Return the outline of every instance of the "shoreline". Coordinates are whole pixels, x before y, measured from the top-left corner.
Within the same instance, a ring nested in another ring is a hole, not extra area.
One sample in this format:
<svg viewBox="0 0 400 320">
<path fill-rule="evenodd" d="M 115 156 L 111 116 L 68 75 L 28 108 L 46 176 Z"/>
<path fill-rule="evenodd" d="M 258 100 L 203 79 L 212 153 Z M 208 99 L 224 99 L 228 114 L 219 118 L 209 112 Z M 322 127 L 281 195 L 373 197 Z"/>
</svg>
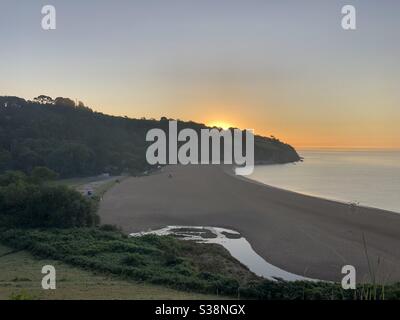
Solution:
<svg viewBox="0 0 400 320">
<path fill-rule="evenodd" d="M 394 212 L 359 206 L 356 213 L 351 213 L 348 204 L 306 195 L 269 186 L 245 177 L 240 177 L 227 173 L 227 166 L 168 166 L 156 175 L 127 179 L 106 193 L 100 205 L 99 214 L 103 222 L 120 226 L 125 232 L 130 233 L 160 228 L 170 225 L 211 226 L 237 230 L 248 240 L 255 252 L 272 264 L 289 272 L 308 277 L 331 281 L 340 281 L 342 277 L 341 268 L 348 263 L 356 267 L 358 282 L 371 282 L 373 277 L 379 283 L 400 281 L 400 215 Z"/>
<path fill-rule="evenodd" d="M 327 201 L 338 203 L 349 206 L 351 202 L 344 200 L 331 198 L 323 196 L 310 194 L 296 191 L 275 186 L 270 185 L 254 179 L 249 178 L 245 176 L 241 176 L 235 175 L 234 171 L 231 174 L 228 170 L 227 173 L 240 179 L 242 179 L 250 183 L 256 183 L 266 187 L 276 189 L 280 191 L 293 193 L 295 194 Z M 390 214 L 400 215 L 400 211 L 398 212 L 391 210 L 386 209 L 367 205 L 362 204 L 358 204 L 356 208 L 362 208 L 366 209 L 383 211 Z M 263 166 L 268 164 L 264 164 L 258 165 L 258 164 L 255 166 Z"/>
</svg>

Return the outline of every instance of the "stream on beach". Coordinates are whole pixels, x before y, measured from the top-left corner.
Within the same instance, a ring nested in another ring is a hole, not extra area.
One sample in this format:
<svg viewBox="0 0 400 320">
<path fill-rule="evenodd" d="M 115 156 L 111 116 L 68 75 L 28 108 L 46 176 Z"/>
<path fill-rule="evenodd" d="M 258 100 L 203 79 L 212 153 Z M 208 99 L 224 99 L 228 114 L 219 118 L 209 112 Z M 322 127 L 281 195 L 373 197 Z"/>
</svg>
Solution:
<svg viewBox="0 0 400 320">
<path fill-rule="evenodd" d="M 250 271 L 257 275 L 273 281 L 280 279 L 288 281 L 300 281 L 300 280 L 315 281 L 316 280 L 291 273 L 277 267 L 271 264 L 266 261 L 254 251 L 249 242 L 239 233 L 233 230 L 216 227 L 182 226 L 169 226 L 156 230 L 152 230 L 145 232 L 133 233 L 129 235 L 135 237 L 150 234 L 163 236 L 168 235 L 173 235 L 181 239 L 194 241 L 202 243 L 211 243 L 221 245 L 230 252 L 230 254 L 244 265 L 248 267 Z"/>
</svg>

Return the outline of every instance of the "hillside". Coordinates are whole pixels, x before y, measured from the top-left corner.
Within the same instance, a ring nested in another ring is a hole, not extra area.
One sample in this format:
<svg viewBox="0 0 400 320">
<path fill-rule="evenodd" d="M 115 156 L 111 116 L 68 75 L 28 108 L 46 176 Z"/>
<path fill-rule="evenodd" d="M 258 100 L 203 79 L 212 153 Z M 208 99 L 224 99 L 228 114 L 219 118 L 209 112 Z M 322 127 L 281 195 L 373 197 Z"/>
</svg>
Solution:
<svg viewBox="0 0 400 320">
<path fill-rule="evenodd" d="M 88 176 L 106 172 L 117 174 L 124 172 L 136 174 L 149 168 L 145 158 L 146 149 L 149 143 L 145 141 L 146 132 L 153 128 L 161 128 L 168 132 L 168 119 L 164 117 L 160 120 L 134 119 L 112 116 L 93 111 L 80 102 L 77 106 L 72 100 L 65 98 L 58 98 L 54 99 L 46 96 L 39 96 L 32 101 L 28 101 L 17 97 L 2 96 L 0 100 L 0 172 L 7 170 L 20 170 L 29 173 L 35 166 L 45 166 L 54 170 L 62 177 Z M 282 163 L 298 161 L 300 159 L 294 148 L 274 138 L 255 136 L 255 161 L 262 163 Z M 178 121 L 178 129 L 191 128 L 197 131 L 207 127 L 202 124 Z"/>
<path fill-rule="evenodd" d="M 0 300 L 15 299 L 133 299 L 210 299 L 227 298 L 214 295 L 208 295 L 184 291 L 180 291 L 165 287 L 131 280 L 123 279 L 114 275 L 98 274 L 93 272 L 72 266 L 56 260 L 36 258 L 27 251 L 17 251 L 5 246 L 0 245 L 0 268 L 2 271 L 0 275 Z M 41 270 L 44 265 L 53 265 L 56 269 L 59 280 L 57 286 L 57 290 L 43 290 L 41 286 L 42 276 Z"/>
</svg>

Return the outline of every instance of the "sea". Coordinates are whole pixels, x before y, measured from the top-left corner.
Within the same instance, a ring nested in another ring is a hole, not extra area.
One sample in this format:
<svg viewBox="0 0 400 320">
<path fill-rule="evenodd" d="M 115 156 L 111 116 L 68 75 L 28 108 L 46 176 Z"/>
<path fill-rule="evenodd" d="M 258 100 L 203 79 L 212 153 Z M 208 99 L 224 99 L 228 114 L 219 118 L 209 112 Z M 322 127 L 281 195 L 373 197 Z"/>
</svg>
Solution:
<svg viewBox="0 0 400 320">
<path fill-rule="evenodd" d="M 348 203 L 358 203 L 359 205 L 383 209 L 400 213 L 400 150 L 298 150 L 299 155 L 303 157 L 303 161 L 297 163 L 256 166 L 254 172 L 249 178 L 271 186 L 300 193 Z"/>
</svg>

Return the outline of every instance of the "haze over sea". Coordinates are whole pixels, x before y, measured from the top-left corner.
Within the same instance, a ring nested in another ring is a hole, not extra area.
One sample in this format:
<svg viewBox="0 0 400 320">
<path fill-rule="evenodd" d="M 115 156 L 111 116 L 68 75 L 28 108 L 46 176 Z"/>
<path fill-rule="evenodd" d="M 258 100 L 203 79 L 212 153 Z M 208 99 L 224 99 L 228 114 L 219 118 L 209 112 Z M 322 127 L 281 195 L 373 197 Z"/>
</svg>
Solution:
<svg viewBox="0 0 400 320">
<path fill-rule="evenodd" d="M 394 211 L 400 213 L 400 150 L 303 150 L 298 153 L 303 157 L 305 161 L 294 164 L 256 166 L 254 172 L 250 178 L 268 185 L 309 195 L 346 202 L 357 202 L 361 205 Z"/>
</svg>

